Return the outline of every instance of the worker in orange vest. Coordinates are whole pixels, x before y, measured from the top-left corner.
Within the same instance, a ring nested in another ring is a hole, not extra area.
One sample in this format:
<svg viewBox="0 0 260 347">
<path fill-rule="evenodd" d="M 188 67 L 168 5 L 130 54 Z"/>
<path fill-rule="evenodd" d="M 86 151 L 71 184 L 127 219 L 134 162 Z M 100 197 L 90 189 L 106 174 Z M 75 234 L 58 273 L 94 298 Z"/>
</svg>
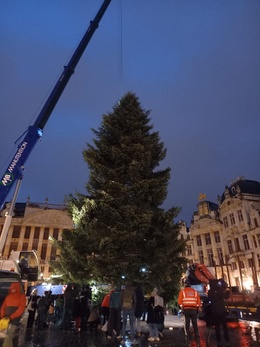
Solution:
<svg viewBox="0 0 260 347">
<path fill-rule="evenodd" d="M 200 347 L 200 339 L 198 330 L 197 317 L 198 310 L 201 306 L 201 302 L 200 297 L 197 291 L 191 287 L 188 281 L 186 279 L 185 284 L 185 288 L 180 290 L 178 298 L 178 303 L 183 311 L 184 312 L 185 320 L 185 332 L 187 344 L 188 347 L 190 343 L 190 321 L 192 322 L 193 328 L 194 330 L 197 347 Z"/>
</svg>

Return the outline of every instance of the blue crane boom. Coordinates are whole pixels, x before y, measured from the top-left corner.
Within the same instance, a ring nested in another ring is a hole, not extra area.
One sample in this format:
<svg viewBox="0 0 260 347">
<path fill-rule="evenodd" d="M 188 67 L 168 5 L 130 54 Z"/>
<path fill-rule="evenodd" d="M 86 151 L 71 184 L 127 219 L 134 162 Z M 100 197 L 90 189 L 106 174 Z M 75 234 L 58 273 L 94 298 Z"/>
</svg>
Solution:
<svg viewBox="0 0 260 347">
<path fill-rule="evenodd" d="M 8 167 L 1 179 L 0 184 L 0 210 L 3 206 L 7 196 L 15 182 L 22 179 L 22 173 L 23 167 L 31 152 L 35 145 L 42 136 L 44 128 L 52 112 L 64 90 L 78 63 L 88 44 L 91 39 L 111 1 L 112 0 L 105 0 L 101 6 L 94 19 L 90 23 L 88 28 L 76 49 L 67 66 L 65 66 L 63 71 L 48 98 L 33 125 L 29 126 L 25 134 L 23 139 L 19 144 L 17 150 Z"/>
</svg>

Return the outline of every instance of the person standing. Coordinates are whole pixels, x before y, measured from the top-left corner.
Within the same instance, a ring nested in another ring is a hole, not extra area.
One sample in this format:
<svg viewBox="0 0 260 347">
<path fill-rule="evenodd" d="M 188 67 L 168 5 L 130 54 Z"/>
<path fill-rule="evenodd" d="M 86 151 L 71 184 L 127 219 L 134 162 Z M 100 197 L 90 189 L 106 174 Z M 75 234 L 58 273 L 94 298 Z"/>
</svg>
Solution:
<svg viewBox="0 0 260 347">
<path fill-rule="evenodd" d="M 9 291 L 9 293 L 6 297 L 1 307 L 0 312 L 0 318 L 9 317 L 10 321 L 7 331 L 7 334 L 4 340 L 2 347 L 13 347 L 13 339 L 15 331 L 19 325 L 22 316 L 25 310 L 26 306 L 26 297 L 22 290 L 19 281 L 11 284 Z"/>
<path fill-rule="evenodd" d="M 158 307 L 155 310 L 155 306 L 159 306 L 157 302 L 156 304 L 156 297 L 158 296 L 157 291 L 157 289 L 154 289 L 151 294 L 150 298 L 148 299 L 147 306 L 147 322 L 149 330 L 149 334 L 148 341 L 160 341 L 158 328 L 159 320 L 159 312 Z"/>
<path fill-rule="evenodd" d="M 63 296 L 61 295 L 57 295 L 55 300 L 54 301 L 54 320 L 55 324 L 56 324 L 60 325 L 61 323 L 63 311 Z"/>
<path fill-rule="evenodd" d="M 187 343 L 188 346 L 190 342 L 190 322 L 191 320 L 192 324 L 194 330 L 197 347 L 200 347 L 200 339 L 198 330 L 197 317 L 198 310 L 201 306 L 201 302 L 200 297 L 197 291 L 191 287 L 188 281 L 185 281 L 185 288 L 180 290 L 178 298 L 178 303 L 183 311 L 184 312 L 185 320 L 185 332 Z"/>
<path fill-rule="evenodd" d="M 43 329 L 45 325 L 46 315 L 46 297 L 44 296 L 40 296 L 42 297 L 38 297 L 37 304 L 37 309 L 38 313 L 37 320 L 38 330 L 42 330 Z"/>
<path fill-rule="evenodd" d="M 141 336 L 141 318 L 143 313 L 144 297 L 143 291 L 141 287 L 142 286 L 137 285 L 135 289 L 136 299 L 136 306 L 134 316 L 135 314 L 135 320 L 136 324 L 135 324 L 137 336 Z"/>
<path fill-rule="evenodd" d="M 104 325 L 108 320 L 109 316 L 109 306 L 110 296 L 113 291 L 112 289 L 110 292 L 105 295 L 102 301 L 101 305 L 101 309 L 102 323 L 100 324 Z"/>
<path fill-rule="evenodd" d="M 90 311 L 90 306 L 89 304 L 92 300 L 92 293 L 91 289 L 89 285 L 84 285 L 80 294 L 81 312 L 81 331 L 83 331 L 87 330 L 87 322 L 89 317 Z"/>
<path fill-rule="evenodd" d="M 27 329 L 32 329 L 35 318 L 35 316 L 37 308 L 37 301 L 39 297 L 38 296 L 38 291 L 35 287 L 32 292 L 29 299 L 28 304 L 28 314 L 27 325 Z"/>
<path fill-rule="evenodd" d="M 63 319 L 63 329 L 65 330 L 69 330 L 71 327 L 72 317 L 73 313 L 74 295 L 74 290 L 71 284 L 68 284 L 64 292 L 64 300 Z"/>
<path fill-rule="evenodd" d="M 136 306 L 136 296 L 135 291 L 131 283 L 129 281 L 126 285 L 124 290 L 122 290 L 121 295 L 121 304 L 123 320 L 122 329 L 122 336 L 123 340 L 121 342 L 123 345 L 125 342 L 125 333 L 126 329 L 127 319 L 129 316 L 130 326 L 130 332 L 132 344 L 136 344 L 138 342 L 135 340 L 134 319 L 134 314 Z"/>
<path fill-rule="evenodd" d="M 162 331 L 163 333 L 164 327 L 164 302 L 163 298 L 159 295 L 157 291 L 156 290 L 156 294 L 154 298 L 154 308 L 157 325 L 158 331 L 158 336 L 162 338 L 163 336 Z"/>
<path fill-rule="evenodd" d="M 230 346 L 229 343 L 229 335 L 227 325 L 227 312 L 225 303 L 225 299 L 228 299 L 230 295 L 226 282 L 221 279 L 216 281 L 215 279 L 209 281 L 210 288 L 208 294 L 208 298 L 210 302 L 210 307 L 213 321 L 214 321 L 216 337 L 218 346 L 221 346 L 221 337 L 220 328 L 222 324 L 222 326 L 226 343 L 226 347 Z"/>
<path fill-rule="evenodd" d="M 81 317 L 82 313 L 81 311 L 82 309 L 80 300 L 80 296 L 79 295 L 74 298 L 73 307 L 73 315 L 75 322 L 75 330 L 76 332 L 80 332 L 81 322 Z"/>
<path fill-rule="evenodd" d="M 120 331 L 121 323 L 121 287 L 122 286 L 118 285 L 115 290 L 114 289 L 110 296 L 109 307 L 110 307 L 107 328 L 107 339 L 111 339 L 113 335 L 113 331 L 117 332 L 116 333 L 116 337 L 117 339 L 121 339 Z"/>
</svg>

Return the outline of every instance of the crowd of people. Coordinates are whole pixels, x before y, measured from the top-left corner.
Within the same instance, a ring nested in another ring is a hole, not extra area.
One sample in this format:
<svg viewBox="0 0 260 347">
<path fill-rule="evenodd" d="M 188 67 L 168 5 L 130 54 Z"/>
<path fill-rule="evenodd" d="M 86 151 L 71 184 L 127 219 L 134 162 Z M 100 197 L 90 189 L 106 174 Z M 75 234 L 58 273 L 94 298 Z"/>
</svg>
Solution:
<svg viewBox="0 0 260 347">
<path fill-rule="evenodd" d="M 28 312 L 27 329 L 32 329 L 34 324 L 38 327 L 38 331 L 48 327 L 50 323 L 58 325 L 64 330 L 70 330 L 72 327 L 72 322 L 75 322 L 75 331 L 83 330 L 87 328 L 88 321 L 91 317 L 92 313 L 90 309 L 91 295 L 91 290 L 88 285 L 84 286 L 80 292 L 75 292 L 73 285 L 68 284 L 63 294 L 53 295 L 51 291 L 44 291 L 43 295 L 39 297 L 37 289 L 33 289 L 29 298 L 27 308 Z"/>
<path fill-rule="evenodd" d="M 108 340 L 116 339 L 125 345 L 127 321 L 131 328 L 129 333 L 132 345 L 138 343 L 137 339 L 141 334 L 141 321 L 146 321 L 149 331 L 148 341 L 160 341 L 164 327 L 164 300 L 159 294 L 158 290 L 154 289 L 149 296 L 145 297 L 141 286 L 127 283 L 123 286 L 119 285 L 105 294 L 100 306 L 92 303 L 92 295 L 91 288 L 87 285 L 83 286 L 81 291 L 76 291 L 72 285 L 68 284 L 62 295 L 52 295 L 52 291 L 45 291 L 43 295 L 39 297 L 37 289 L 32 290 L 27 305 L 28 314 L 27 323 L 27 329 L 32 329 L 34 325 L 40 330 L 47 328 L 50 323 L 56 324 L 65 331 L 73 329 L 77 332 L 89 330 L 100 330 L 104 331 Z M 208 302 L 202 302 L 199 293 L 186 281 L 184 288 L 180 290 L 178 297 L 178 304 L 185 316 L 185 333 L 188 347 L 191 341 L 190 323 L 192 323 L 197 347 L 201 346 L 197 321 L 198 311 L 204 309 L 204 319 L 208 327 L 214 327 L 218 346 L 222 345 L 221 327 L 226 346 L 229 346 L 229 334 L 227 324 L 227 316 L 225 300 L 229 298 L 229 288 L 224 280 L 210 280 L 210 288 L 208 292 Z M 4 341 L 3 347 L 13 347 L 13 336 L 16 329 L 26 308 L 26 297 L 20 287 L 19 283 L 12 283 L 9 292 L 0 309 L 0 318 L 8 317 L 9 322 L 8 333 Z M 258 315 L 260 311 L 260 289 L 256 284 L 251 296 L 255 303 Z"/>
<path fill-rule="evenodd" d="M 103 312 L 103 330 L 106 331 L 108 341 L 109 339 L 115 338 L 121 341 L 121 345 L 125 344 L 127 322 L 129 319 L 130 331 L 130 338 L 133 345 L 139 342 L 135 339 L 141 335 L 141 321 L 146 320 L 149 330 L 149 334 L 148 341 L 159 341 L 162 336 L 162 332 L 164 325 L 164 302 L 162 297 L 158 295 L 158 290 L 154 289 L 145 306 L 145 297 L 142 289 L 140 285 L 133 286 L 131 283 L 126 283 L 125 287 L 118 286 L 109 292 L 104 298 L 101 305 L 101 312 Z"/>
<path fill-rule="evenodd" d="M 32 291 L 28 301 L 28 310 L 27 329 L 32 329 L 34 324 L 39 330 L 47 328 L 51 322 L 60 326 L 64 331 L 73 329 L 77 332 L 88 330 L 104 330 L 108 340 L 116 338 L 124 345 L 126 337 L 126 328 L 128 320 L 130 324 L 130 338 L 133 344 L 137 343 L 136 337 L 141 336 L 141 321 L 146 321 L 149 329 L 148 341 L 159 341 L 162 336 L 162 331 L 164 327 L 164 299 L 160 296 L 155 288 L 147 300 L 140 285 L 133 286 L 131 283 L 126 283 L 123 287 L 120 285 L 114 288 L 104 295 L 103 299 L 100 306 L 92 304 L 92 296 L 90 286 L 84 286 L 81 292 L 77 292 L 72 285 L 68 284 L 63 295 L 52 295 L 52 291 L 45 291 L 43 296 L 39 296 L 36 288 Z"/>
</svg>

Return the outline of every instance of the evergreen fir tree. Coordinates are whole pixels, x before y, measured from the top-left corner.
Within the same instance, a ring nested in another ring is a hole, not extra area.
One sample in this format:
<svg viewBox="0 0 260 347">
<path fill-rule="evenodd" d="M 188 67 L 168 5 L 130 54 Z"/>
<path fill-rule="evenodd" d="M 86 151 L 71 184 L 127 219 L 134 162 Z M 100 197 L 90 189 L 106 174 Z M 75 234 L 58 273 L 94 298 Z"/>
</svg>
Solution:
<svg viewBox="0 0 260 347">
<path fill-rule="evenodd" d="M 176 294 L 185 259 L 181 257 L 184 247 L 184 243 L 179 237 L 179 226 L 173 222 L 179 212 L 178 208 L 172 208 L 165 210 L 161 207 L 167 196 L 167 189 L 170 177 L 170 168 L 161 169 L 159 166 L 166 156 L 164 145 L 160 140 L 158 132 L 154 132 L 149 117 L 150 112 L 143 110 L 137 97 L 133 93 L 128 93 L 113 107 L 113 112 L 102 116 L 103 120 L 98 130 L 93 130 L 95 137 L 93 145 L 89 144 L 82 154 L 90 169 L 90 175 L 86 188 L 90 196 L 79 194 L 74 198 L 71 194 L 67 200 L 73 217 L 81 215 L 77 222 L 77 228 L 71 235 L 65 234 L 65 239 L 58 245 L 61 249 L 61 263 L 65 262 L 62 269 L 66 271 L 66 263 L 71 264 L 69 271 L 73 270 L 73 258 L 77 253 L 74 269 L 79 269 L 82 278 L 84 271 L 87 276 L 91 274 L 104 283 L 117 283 L 121 280 L 122 276 L 131 281 L 137 281 L 150 288 L 156 286 L 171 296 Z"/>
</svg>

